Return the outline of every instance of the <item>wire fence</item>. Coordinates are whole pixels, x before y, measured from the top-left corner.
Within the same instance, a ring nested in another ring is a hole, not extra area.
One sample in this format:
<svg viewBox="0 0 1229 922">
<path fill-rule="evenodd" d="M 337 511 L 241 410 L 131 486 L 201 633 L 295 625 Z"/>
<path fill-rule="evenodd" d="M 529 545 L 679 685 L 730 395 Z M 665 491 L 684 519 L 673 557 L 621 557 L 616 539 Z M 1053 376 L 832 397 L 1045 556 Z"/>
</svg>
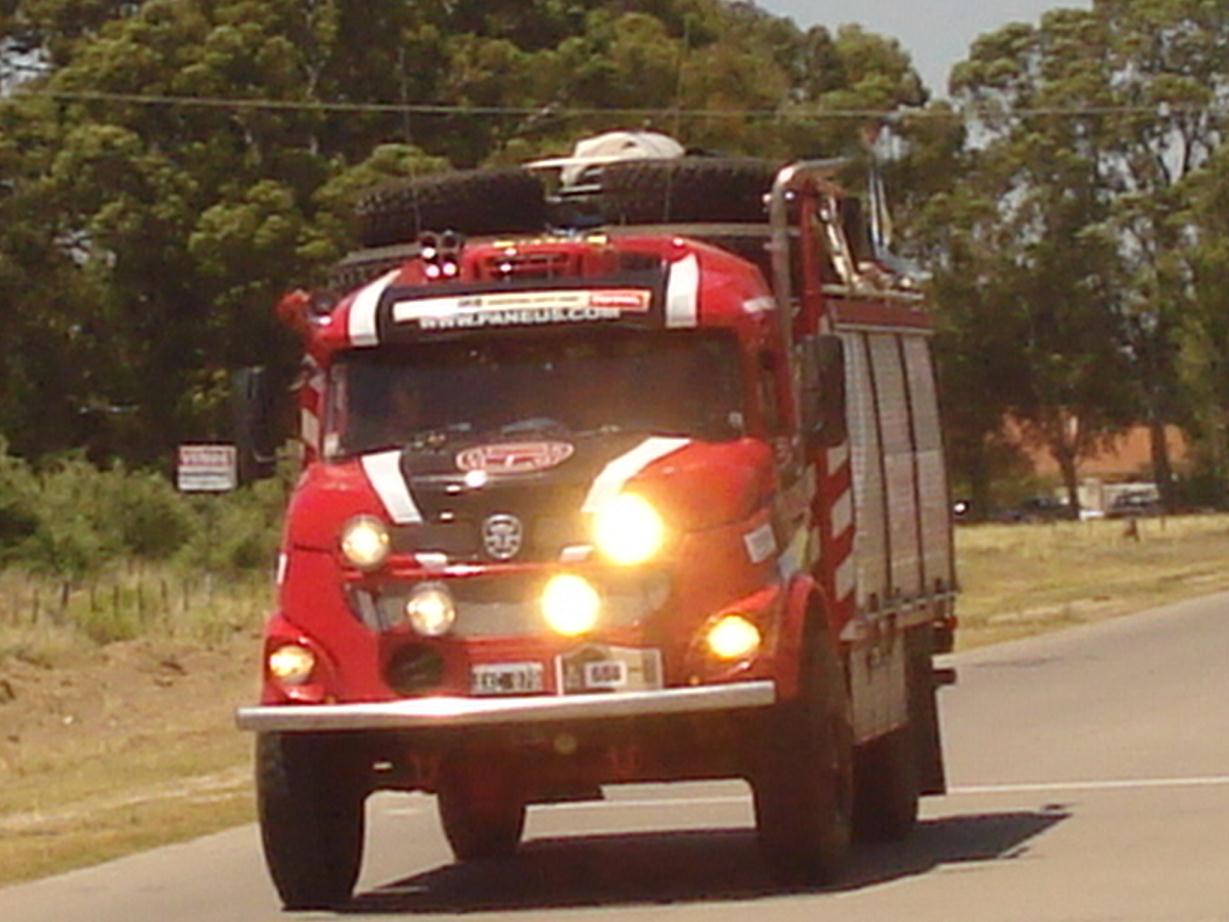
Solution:
<svg viewBox="0 0 1229 922">
<path fill-rule="evenodd" d="M 27 571 L 10 570 L 0 573 L 0 631 L 47 627 L 78 631 L 97 643 L 128 639 L 150 633 L 211 640 L 258 625 L 272 602 L 272 591 L 265 577 L 250 574 L 239 578 L 208 573 L 179 573 L 168 569 L 150 568 L 135 562 L 90 579 L 74 583 Z"/>
</svg>

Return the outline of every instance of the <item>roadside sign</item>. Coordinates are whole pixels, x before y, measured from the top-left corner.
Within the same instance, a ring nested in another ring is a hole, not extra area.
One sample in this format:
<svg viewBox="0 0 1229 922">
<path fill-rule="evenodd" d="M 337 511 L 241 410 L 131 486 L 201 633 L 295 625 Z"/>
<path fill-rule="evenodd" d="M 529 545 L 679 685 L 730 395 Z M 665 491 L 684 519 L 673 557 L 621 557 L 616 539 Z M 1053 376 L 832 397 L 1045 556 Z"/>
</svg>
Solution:
<svg viewBox="0 0 1229 922">
<path fill-rule="evenodd" d="M 237 467 L 237 448 L 230 444 L 184 444 L 177 447 L 176 486 L 180 492 L 230 492 L 238 486 Z"/>
</svg>

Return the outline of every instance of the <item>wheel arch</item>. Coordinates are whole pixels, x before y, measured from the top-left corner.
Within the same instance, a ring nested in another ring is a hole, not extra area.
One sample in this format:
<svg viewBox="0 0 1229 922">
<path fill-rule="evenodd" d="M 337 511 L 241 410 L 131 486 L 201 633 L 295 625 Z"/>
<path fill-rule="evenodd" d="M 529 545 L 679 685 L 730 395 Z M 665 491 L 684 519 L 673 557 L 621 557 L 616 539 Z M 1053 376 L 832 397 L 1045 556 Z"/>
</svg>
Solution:
<svg viewBox="0 0 1229 922">
<path fill-rule="evenodd" d="M 778 640 L 776 677 L 779 697 L 791 700 L 799 693 L 799 666 L 802 660 L 802 654 L 809 630 L 821 630 L 827 633 L 832 648 L 843 662 L 844 656 L 835 617 L 835 607 L 820 584 L 810 574 L 797 574 L 787 587 Z"/>
</svg>

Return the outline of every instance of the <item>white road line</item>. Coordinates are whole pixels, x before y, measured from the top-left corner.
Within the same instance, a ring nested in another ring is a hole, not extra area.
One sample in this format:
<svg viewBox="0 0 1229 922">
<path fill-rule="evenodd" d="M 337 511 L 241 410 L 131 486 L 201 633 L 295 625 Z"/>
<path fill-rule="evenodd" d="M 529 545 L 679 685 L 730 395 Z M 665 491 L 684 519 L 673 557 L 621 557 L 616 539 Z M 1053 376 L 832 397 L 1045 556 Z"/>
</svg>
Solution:
<svg viewBox="0 0 1229 922">
<path fill-rule="evenodd" d="M 621 807 L 636 808 L 666 808 L 696 806 L 724 805 L 750 803 L 751 799 L 750 794 L 743 796 L 723 796 L 688 798 L 637 799 L 616 799 L 597 801 L 566 802 L 551 804 L 535 805 L 534 809 L 548 809 L 554 811 L 605 809 Z"/>
<path fill-rule="evenodd" d="M 1100 780 L 1040 783 L 956 786 L 948 790 L 949 796 L 989 794 L 1036 793 L 1071 791 L 1121 790 L 1156 788 L 1200 787 L 1229 785 L 1229 775 L 1200 777 L 1141 779 Z"/>
<path fill-rule="evenodd" d="M 949 789 L 947 796 L 959 796 L 1042 793 L 1055 792 L 1229 786 L 1229 775 L 1179 778 L 1132 779 L 956 786 Z M 534 810 L 566 811 L 602 810 L 622 808 L 637 809 L 663 809 L 698 806 L 720 806 L 749 804 L 752 798 L 748 794 L 686 798 L 613 799 L 597 801 L 583 801 L 533 805 Z M 423 809 L 420 805 L 388 808 L 383 813 L 392 816 L 409 816 L 421 813 Z"/>
</svg>

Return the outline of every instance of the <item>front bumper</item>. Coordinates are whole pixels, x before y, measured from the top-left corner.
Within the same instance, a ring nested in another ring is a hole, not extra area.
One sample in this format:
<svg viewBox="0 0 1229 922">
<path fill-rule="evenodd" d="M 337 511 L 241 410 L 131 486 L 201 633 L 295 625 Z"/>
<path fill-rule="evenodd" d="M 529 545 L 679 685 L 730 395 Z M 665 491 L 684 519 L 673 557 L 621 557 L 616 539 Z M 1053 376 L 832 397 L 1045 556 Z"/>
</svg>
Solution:
<svg viewBox="0 0 1229 922">
<path fill-rule="evenodd" d="M 434 697 L 354 704 L 257 706 L 237 709 L 236 722 L 240 729 L 261 732 L 292 732 L 405 730 L 608 719 L 687 714 L 766 707 L 776 703 L 776 687 L 773 681 L 752 681 L 697 687 L 633 692 L 492 698 Z"/>
</svg>

